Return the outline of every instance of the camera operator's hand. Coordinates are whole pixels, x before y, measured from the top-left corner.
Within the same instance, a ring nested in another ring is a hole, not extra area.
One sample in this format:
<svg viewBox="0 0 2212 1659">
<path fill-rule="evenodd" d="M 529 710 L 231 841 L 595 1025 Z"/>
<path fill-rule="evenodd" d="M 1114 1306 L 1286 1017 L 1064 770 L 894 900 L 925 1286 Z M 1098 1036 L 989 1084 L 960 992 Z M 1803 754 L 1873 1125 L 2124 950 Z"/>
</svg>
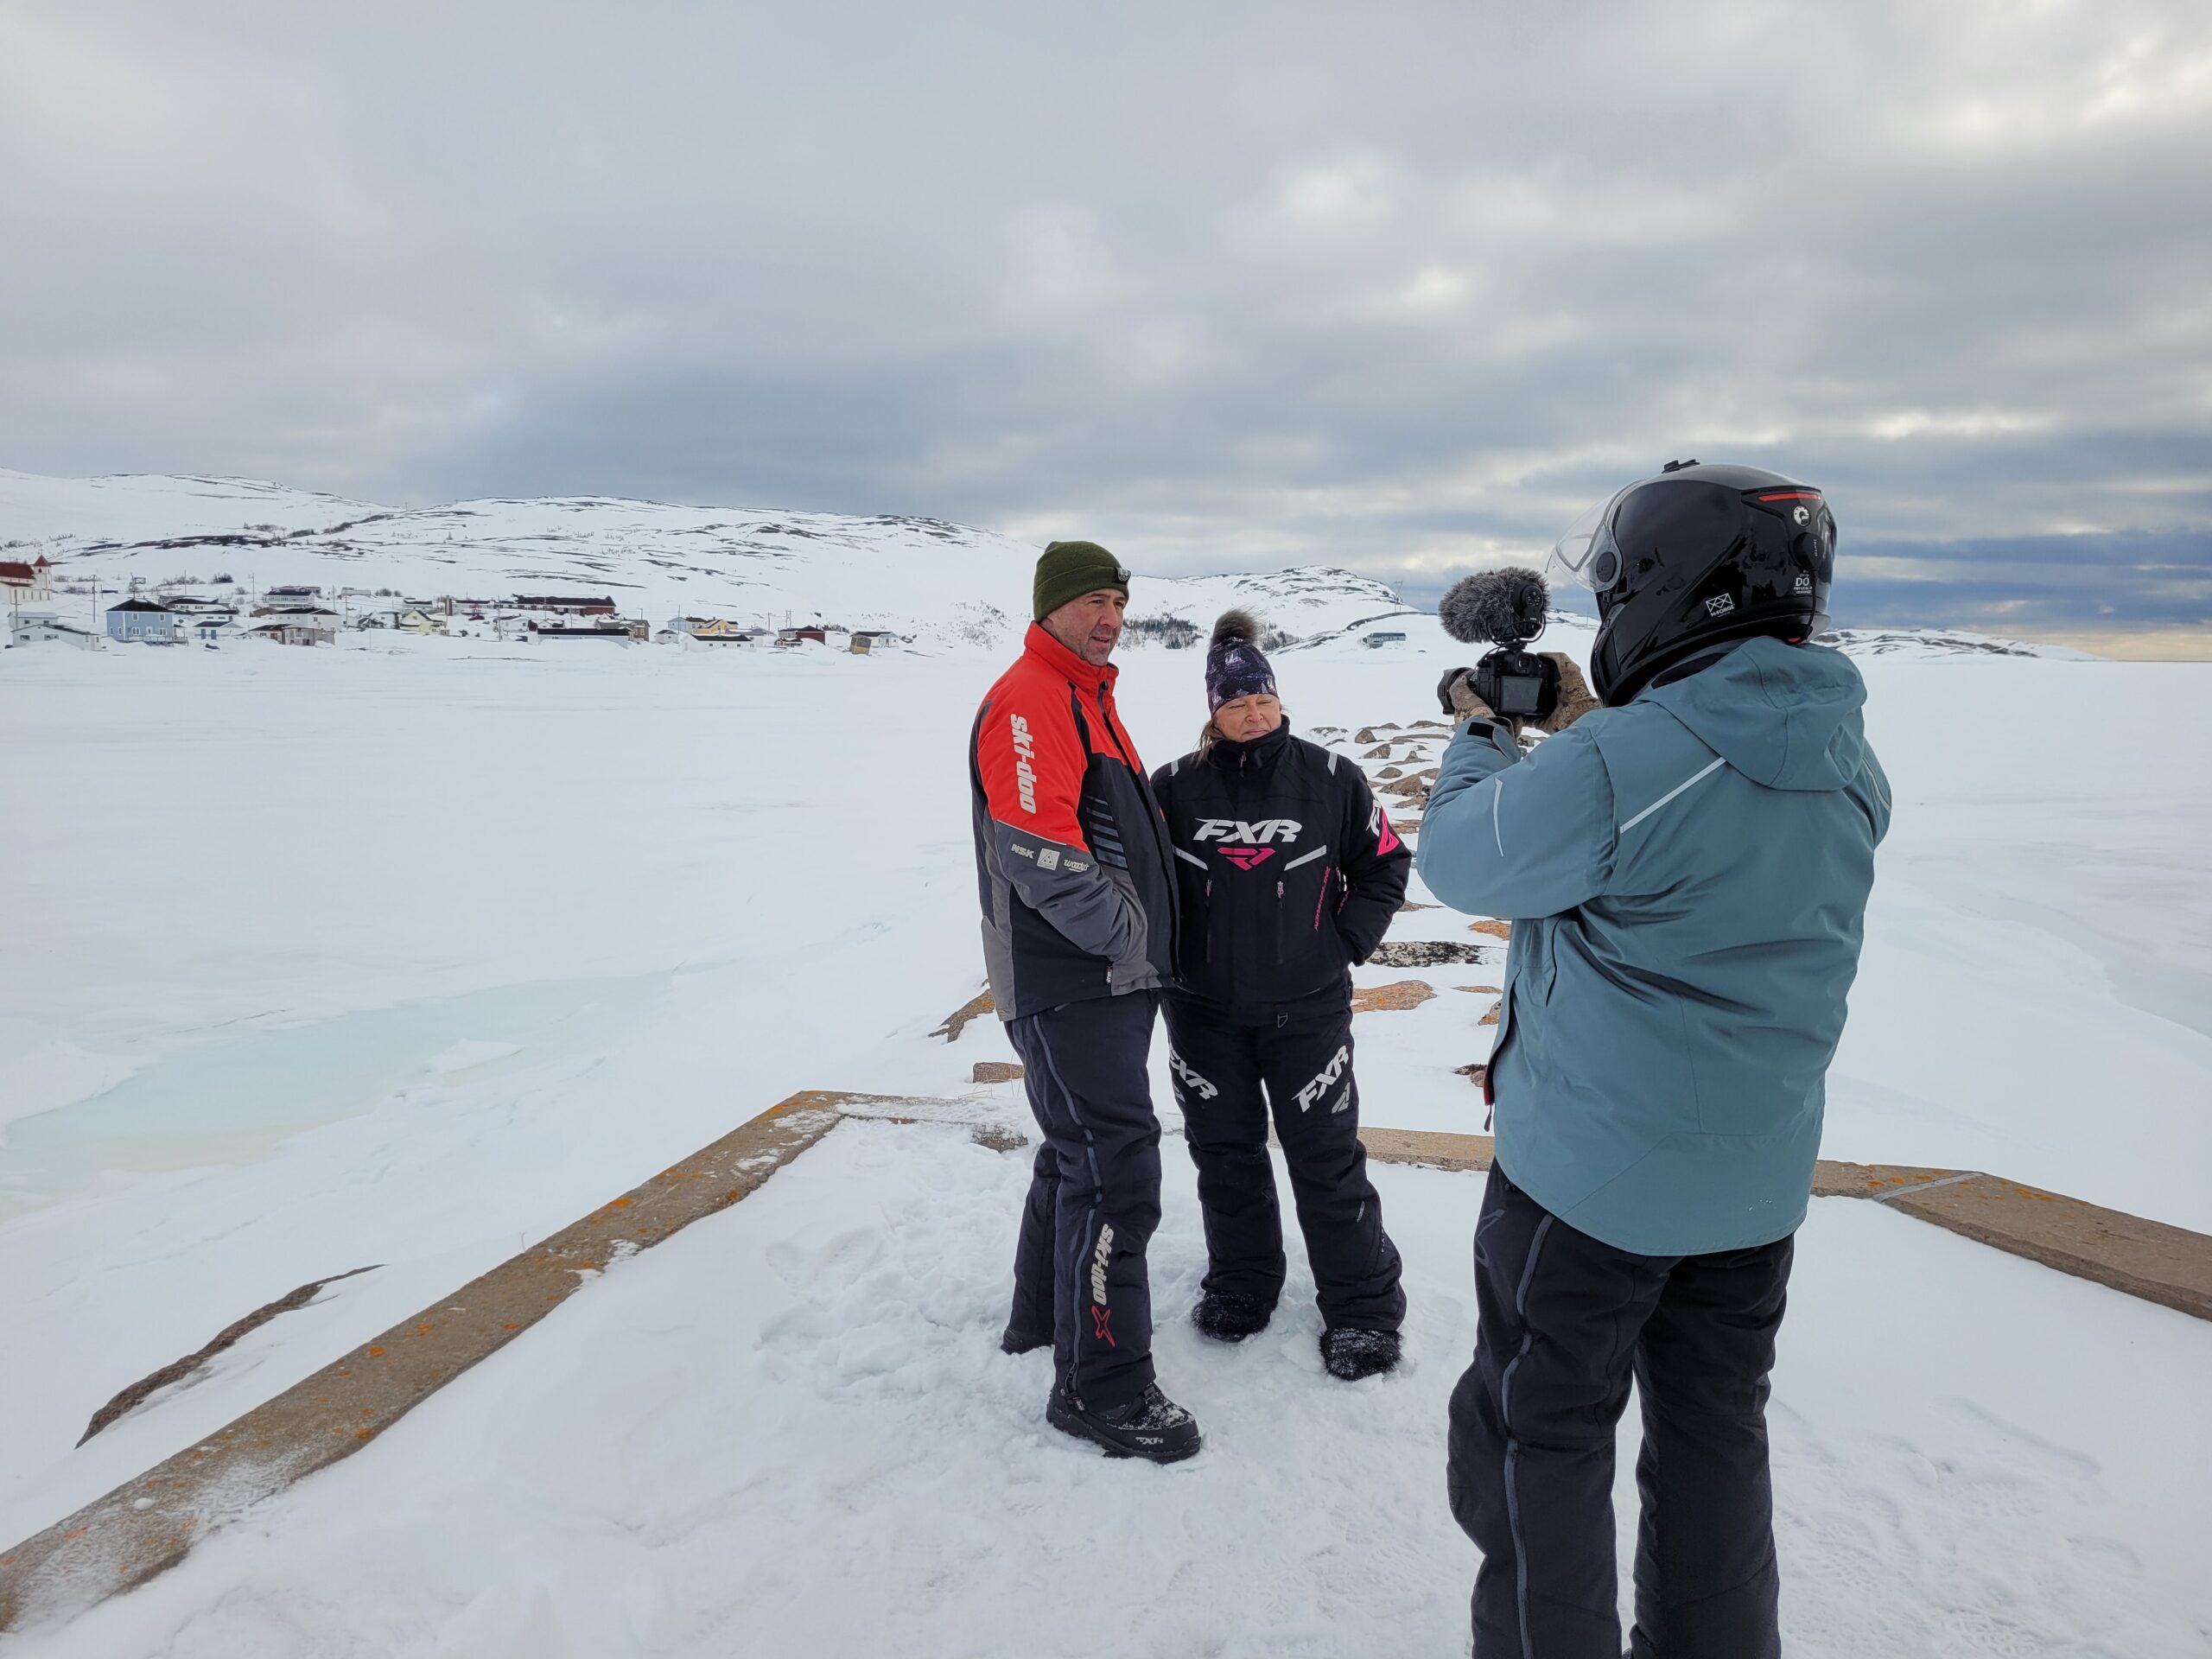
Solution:
<svg viewBox="0 0 2212 1659">
<path fill-rule="evenodd" d="M 1552 714 L 1542 721 L 1533 722 L 1539 730 L 1555 735 L 1600 705 L 1575 663 L 1564 653 L 1548 652 L 1542 655 L 1556 667 L 1558 677 L 1557 701 Z"/>
<path fill-rule="evenodd" d="M 1455 727 L 1472 718 L 1480 717 L 1495 720 L 1498 718 L 1487 702 L 1476 693 L 1472 683 L 1474 670 L 1460 666 L 1449 671 L 1439 683 L 1438 695 L 1441 710 L 1452 720 Z"/>
</svg>

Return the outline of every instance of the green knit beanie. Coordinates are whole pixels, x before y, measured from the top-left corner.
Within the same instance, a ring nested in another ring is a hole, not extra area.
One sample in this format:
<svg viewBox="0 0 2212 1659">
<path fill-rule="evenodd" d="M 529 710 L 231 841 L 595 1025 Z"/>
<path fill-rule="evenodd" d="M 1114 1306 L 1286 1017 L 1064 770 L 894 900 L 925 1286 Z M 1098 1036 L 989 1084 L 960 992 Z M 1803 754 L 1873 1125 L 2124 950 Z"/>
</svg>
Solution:
<svg viewBox="0 0 2212 1659">
<path fill-rule="evenodd" d="M 1127 596 L 1131 573 L 1106 549 L 1090 541 L 1056 541 L 1049 543 L 1037 563 L 1033 583 L 1033 618 L 1039 622 L 1063 604 L 1102 588 L 1118 588 Z"/>
</svg>

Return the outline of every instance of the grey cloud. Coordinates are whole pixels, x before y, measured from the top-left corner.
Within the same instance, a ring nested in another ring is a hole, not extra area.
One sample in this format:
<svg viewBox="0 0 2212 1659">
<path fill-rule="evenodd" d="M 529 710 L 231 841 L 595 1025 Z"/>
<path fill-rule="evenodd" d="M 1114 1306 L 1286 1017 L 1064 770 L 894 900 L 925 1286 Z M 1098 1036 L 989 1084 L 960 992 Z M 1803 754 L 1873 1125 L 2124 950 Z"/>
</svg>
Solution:
<svg viewBox="0 0 2212 1659">
<path fill-rule="evenodd" d="M 1490 9 L 1236 4 L 1079 13 L 1027 6 L 644 9 L 486 3 L 307 13 L 280 4 L 29 3 L 0 13 L 0 174 L 21 257 L 0 266 L 0 463 L 49 471 L 232 470 L 398 501 L 556 490 L 948 517 L 1038 536 L 1078 526 L 1163 571 L 1321 559 L 1424 583 L 1468 561 L 1536 554 L 1580 506 L 1675 454 L 1755 461 L 1824 485 L 1853 545 L 1947 546 L 1944 583 L 1904 582 L 1885 606 L 2031 597 L 1996 549 L 2064 534 L 2201 536 L 2212 525 L 2212 194 L 2204 180 L 2212 20 L 2185 0 L 2052 9 L 1802 5 Z M 2089 604 L 2062 582 L 2035 603 Z"/>
</svg>

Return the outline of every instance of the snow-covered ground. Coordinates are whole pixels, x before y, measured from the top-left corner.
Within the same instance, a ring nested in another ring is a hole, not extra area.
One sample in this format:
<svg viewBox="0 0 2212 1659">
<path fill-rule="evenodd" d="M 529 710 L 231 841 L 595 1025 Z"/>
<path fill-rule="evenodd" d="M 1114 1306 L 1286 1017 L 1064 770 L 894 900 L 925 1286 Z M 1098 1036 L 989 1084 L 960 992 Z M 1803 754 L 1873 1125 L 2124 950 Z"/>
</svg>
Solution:
<svg viewBox="0 0 2212 1659">
<path fill-rule="evenodd" d="M 993 655 L 715 654 L 611 647 L 590 658 L 387 635 L 376 648 L 0 653 L 13 881 L 0 897 L 0 1543 L 29 1534 L 798 1087 L 961 1095 L 971 1065 L 1011 1052 L 989 1021 L 949 1046 L 926 1034 L 979 985 L 963 743 Z M 1403 1376 L 1347 1389 L 1320 1375 L 1303 1305 L 1255 1347 L 1203 1351 L 1177 1319 L 1201 1268 L 1188 1171 L 1175 1147 L 1158 1263 L 1164 1379 L 1208 1427 L 1207 1452 L 1179 1471 L 1103 1464 L 1042 1432 L 1042 1362 L 995 1352 L 1021 1164 L 935 1127 L 847 1125 L 743 1205 L 626 1264 L 355 1458 L 264 1508 L 147 1588 L 17 1647 L 31 1656 L 771 1652 L 1370 1654 L 1458 1651 L 1471 1561 L 1441 1497 L 1442 1402 L 1473 1335 L 1465 1265 L 1478 1179 L 1399 1169 L 1379 1178 L 1410 1272 L 1413 1363 Z M 1829 1116 L 1828 1155 L 1988 1169 L 2208 1231 L 2212 1153 L 2212 773 L 2193 721 L 2212 669 L 1929 653 L 1870 657 L 1874 730 L 1899 797 Z M 2205 1654 L 2212 1327 L 1986 1251 L 1898 1216 L 1835 1200 L 1808 1224 L 1775 1397 L 1789 1624 L 1802 1653 Z M 1363 984 L 1421 976 L 1440 995 L 1357 1027 L 1368 1122 L 1478 1129 L 1480 1096 L 1452 1068 L 1485 1054 L 1486 967 L 1361 970 Z M 1304 728 L 1423 718 L 1445 648 L 1430 626 L 1402 647 L 1317 646 L 1277 664 Z M 71 1446 L 106 1398 L 296 1284 L 375 1262 L 92 1440 Z M 1124 711 L 1155 762 L 1185 748 L 1202 715 L 1196 652 L 1128 654 Z M 1394 937 L 1486 943 L 1440 909 L 1406 914 Z M 973 1113 L 1020 1122 L 1019 1087 L 978 1093 Z"/>
</svg>

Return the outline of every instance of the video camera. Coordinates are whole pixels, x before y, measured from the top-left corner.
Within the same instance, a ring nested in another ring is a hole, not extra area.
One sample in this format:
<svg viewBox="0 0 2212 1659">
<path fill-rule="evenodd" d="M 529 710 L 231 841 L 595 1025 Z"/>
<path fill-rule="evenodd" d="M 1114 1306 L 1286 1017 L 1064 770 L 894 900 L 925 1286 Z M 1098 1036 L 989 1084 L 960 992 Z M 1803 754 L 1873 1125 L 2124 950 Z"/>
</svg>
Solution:
<svg viewBox="0 0 2212 1659">
<path fill-rule="evenodd" d="M 1541 574 L 1527 568 L 1506 568 L 1464 577 L 1442 597 L 1438 616 L 1448 635 L 1464 643 L 1488 643 L 1495 646 L 1469 672 L 1473 690 L 1496 714 L 1509 718 L 1543 721 L 1558 707 L 1560 683 L 1556 663 L 1525 649 L 1546 627 L 1549 592 Z"/>
</svg>

